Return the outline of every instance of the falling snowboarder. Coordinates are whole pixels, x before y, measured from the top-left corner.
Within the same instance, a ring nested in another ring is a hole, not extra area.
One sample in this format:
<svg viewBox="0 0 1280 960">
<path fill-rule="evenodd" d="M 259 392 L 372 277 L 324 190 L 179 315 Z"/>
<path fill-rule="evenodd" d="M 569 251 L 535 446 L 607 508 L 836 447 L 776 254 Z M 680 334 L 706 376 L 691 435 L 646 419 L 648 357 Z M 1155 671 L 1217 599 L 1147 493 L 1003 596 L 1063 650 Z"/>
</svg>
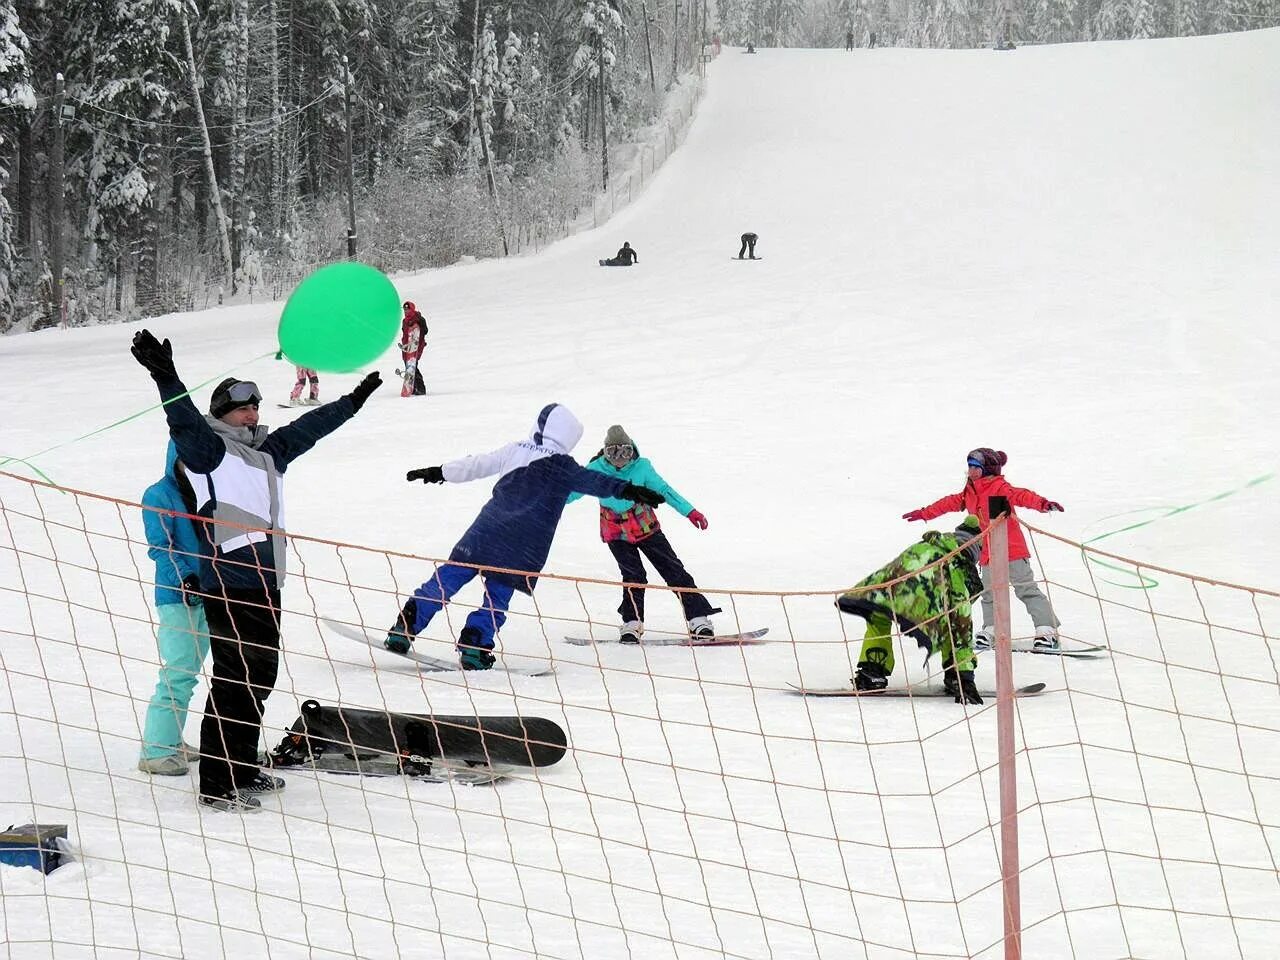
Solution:
<svg viewBox="0 0 1280 960">
<path fill-rule="evenodd" d="M 615 256 L 606 260 L 599 260 L 599 266 L 628 266 L 638 262 L 638 256 L 628 242 L 624 242 L 623 246 L 619 250 Z"/>
</svg>

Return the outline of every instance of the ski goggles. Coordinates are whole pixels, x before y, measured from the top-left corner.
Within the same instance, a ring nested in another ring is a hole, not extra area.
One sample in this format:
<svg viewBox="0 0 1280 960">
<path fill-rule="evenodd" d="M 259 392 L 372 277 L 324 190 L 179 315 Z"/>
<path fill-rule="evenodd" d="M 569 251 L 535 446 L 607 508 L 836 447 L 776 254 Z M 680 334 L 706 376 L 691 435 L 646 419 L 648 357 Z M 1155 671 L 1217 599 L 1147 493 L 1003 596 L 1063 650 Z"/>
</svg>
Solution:
<svg viewBox="0 0 1280 960">
<path fill-rule="evenodd" d="M 967 460 L 967 465 L 970 467 L 975 467 L 981 469 L 985 469 L 985 464 L 981 461 L 972 457 Z"/>
<path fill-rule="evenodd" d="M 258 404 L 263 399 L 255 382 L 247 381 L 242 381 L 234 384 L 227 390 L 228 399 L 238 406 L 246 405 L 250 403 Z"/>
<path fill-rule="evenodd" d="M 629 460 L 633 458 L 635 453 L 633 444 L 609 444 L 604 446 L 604 452 L 607 458 L 614 460 Z"/>
</svg>

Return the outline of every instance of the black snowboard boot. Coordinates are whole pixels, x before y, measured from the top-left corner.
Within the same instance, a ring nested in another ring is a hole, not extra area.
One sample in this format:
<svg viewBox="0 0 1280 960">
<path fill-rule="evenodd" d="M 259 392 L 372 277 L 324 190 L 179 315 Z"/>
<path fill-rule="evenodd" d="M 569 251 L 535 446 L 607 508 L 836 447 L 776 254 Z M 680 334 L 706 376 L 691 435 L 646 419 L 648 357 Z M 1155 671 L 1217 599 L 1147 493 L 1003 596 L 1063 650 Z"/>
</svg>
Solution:
<svg viewBox="0 0 1280 960">
<path fill-rule="evenodd" d="M 884 690 L 888 683 L 888 677 L 882 665 L 865 661 L 858 664 L 856 674 L 853 680 L 854 688 L 859 691 L 873 691 Z"/>
</svg>

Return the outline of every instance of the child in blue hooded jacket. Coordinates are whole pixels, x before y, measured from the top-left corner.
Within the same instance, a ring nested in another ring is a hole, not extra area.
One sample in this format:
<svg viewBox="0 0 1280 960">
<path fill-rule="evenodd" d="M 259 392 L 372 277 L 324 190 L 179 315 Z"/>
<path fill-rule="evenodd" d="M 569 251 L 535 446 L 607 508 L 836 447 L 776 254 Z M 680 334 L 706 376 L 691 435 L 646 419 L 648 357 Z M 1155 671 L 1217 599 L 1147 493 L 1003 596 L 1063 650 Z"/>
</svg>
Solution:
<svg viewBox="0 0 1280 960">
<path fill-rule="evenodd" d="M 621 580 L 627 585 L 618 609 L 623 621 L 619 640 L 624 643 L 639 643 L 644 627 L 644 584 L 648 583 L 642 557 L 646 557 L 669 586 L 683 589 L 677 591 L 691 637 L 706 639 L 716 635 L 709 617 L 722 611 L 711 604 L 700 592 L 662 531 L 654 507 L 621 497 L 603 498 L 600 505 L 600 534 L 619 566 Z M 586 466 L 590 469 L 660 493 L 670 505 L 700 530 L 707 530 L 708 520 L 666 482 L 647 459 L 639 456 L 637 447 L 621 425 L 613 425 L 608 429 L 602 449 Z"/>
<path fill-rule="evenodd" d="M 198 759 L 198 752 L 183 743 L 183 730 L 194 689 L 210 645 L 209 630 L 200 591 L 199 575 L 200 545 L 193 522 L 187 517 L 166 513 L 196 514 L 195 497 L 173 441 L 168 442 L 165 477 L 147 488 L 142 498 L 144 525 L 148 546 L 148 555 L 155 563 L 155 601 L 158 624 L 156 634 L 161 665 L 156 687 L 146 712 L 138 770 L 155 775 L 182 775 L 188 771 L 188 762 Z"/>
</svg>

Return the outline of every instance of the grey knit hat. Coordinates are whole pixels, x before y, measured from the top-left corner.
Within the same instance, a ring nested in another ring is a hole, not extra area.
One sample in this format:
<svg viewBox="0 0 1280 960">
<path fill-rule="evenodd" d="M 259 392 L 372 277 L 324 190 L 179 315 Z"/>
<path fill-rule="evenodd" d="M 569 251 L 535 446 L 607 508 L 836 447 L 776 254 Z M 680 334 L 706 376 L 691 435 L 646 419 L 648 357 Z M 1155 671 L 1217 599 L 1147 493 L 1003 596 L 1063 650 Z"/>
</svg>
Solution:
<svg viewBox="0 0 1280 960">
<path fill-rule="evenodd" d="M 621 444 L 630 444 L 634 447 L 634 442 L 621 425 L 615 424 L 608 428 L 604 441 L 604 445 Z"/>
</svg>

